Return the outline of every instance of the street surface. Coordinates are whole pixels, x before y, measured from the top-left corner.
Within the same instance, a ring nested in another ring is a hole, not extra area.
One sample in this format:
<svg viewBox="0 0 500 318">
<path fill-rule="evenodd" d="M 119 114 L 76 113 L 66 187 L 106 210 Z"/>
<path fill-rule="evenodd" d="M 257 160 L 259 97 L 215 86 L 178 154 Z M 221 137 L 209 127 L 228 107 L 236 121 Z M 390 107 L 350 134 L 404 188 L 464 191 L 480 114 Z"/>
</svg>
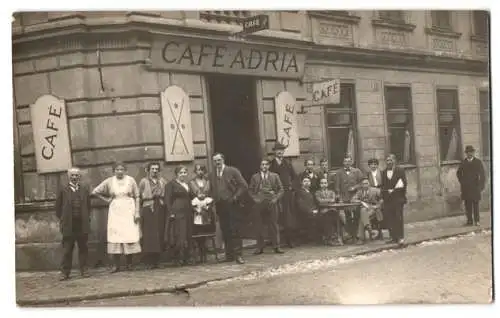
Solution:
<svg viewBox="0 0 500 318">
<path fill-rule="evenodd" d="M 491 299 L 492 277 L 492 240 L 491 233 L 481 233 L 422 243 L 416 246 L 353 258 L 303 262 L 223 281 L 210 283 L 204 286 L 175 294 L 160 294 L 89 301 L 66 304 L 70 306 L 194 306 L 233 305 L 316 305 L 339 304 L 389 304 L 442 303 L 489 303 Z"/>
</svg>

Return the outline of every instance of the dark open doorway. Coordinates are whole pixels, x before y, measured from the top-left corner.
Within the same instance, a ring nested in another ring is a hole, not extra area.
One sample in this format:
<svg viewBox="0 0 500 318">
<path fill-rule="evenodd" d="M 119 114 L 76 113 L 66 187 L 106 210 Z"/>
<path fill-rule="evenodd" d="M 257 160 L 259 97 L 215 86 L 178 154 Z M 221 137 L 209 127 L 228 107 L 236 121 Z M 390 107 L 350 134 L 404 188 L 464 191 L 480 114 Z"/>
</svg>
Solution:
<svg viewBox="0 0 500 318">
<path fill-rule="evenodd" d="M 256 98 L 256 84 L 254 79 L 240 76 L 224 76 L 219 75 L 207 77 L 214 141 L 214 151 L 224 153 L 226 164 L 233 166 L 239 169 L 244 177 L 248 182 L 252 175 L 258 171 L 261 154 L 259 135 L 259 125 Z"/>
</svg>

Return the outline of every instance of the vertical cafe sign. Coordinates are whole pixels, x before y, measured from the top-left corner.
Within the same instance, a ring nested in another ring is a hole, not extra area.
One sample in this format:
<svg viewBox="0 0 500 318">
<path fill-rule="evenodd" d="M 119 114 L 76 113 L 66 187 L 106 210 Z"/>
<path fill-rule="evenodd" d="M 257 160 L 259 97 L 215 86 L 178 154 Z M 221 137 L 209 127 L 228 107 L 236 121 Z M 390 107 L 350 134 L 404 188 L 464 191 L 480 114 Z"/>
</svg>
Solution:
<svg viewBox="0 0 500 318">
<path fill-rule="evenodd" d="M 68 130 L 68 125 L 65 102 L 52 95 L 45 95 L 38 98 L 34 104 L 30 105 L 30 109 L 31 121 L 33 132 L 37 169 L 38 173 L 47 173 L 65 171 L 71 167 L 71 154 Z"/>
<path fill-rule="evenodd" d="M 300 156 L 299 143 L 297 113 L 297 106 L 296 101 L 293 95 L 286 91 L 282 91 L 275 98 L 276 120 L 277 136 L 277 140 L 285 146 L 284 156 Z"/>
</svg>

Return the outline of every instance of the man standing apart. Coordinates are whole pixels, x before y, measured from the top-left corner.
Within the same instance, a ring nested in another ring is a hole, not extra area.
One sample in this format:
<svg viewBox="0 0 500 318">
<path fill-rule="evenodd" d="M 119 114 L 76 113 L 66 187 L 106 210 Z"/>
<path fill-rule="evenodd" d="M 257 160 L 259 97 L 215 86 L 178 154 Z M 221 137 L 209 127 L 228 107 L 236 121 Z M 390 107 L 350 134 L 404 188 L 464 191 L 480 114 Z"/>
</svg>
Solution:
<svg viewBox="0 0 500 318">
<path fill-rule="evenodd" d="M 213 187 L 213 193 L 212 197 L 215 199 L 216 209 L 219 219 L 225 245 L 226 262 L 235 261 L 239 264 L 245 264 L 242 255 L 242 244 L 241 229 L 243 217 L 242 210 L 239 205 L 239 201 L 247 190 L 248 186 L 246 182 L 237 168 L 225 165 L 224 160 L 224 156 L 220 153 L 216 153 L 213 157 L 216 169 L 211 174 L 211 180 Z"/>
<path fill-rule="evenodd" d="M 485 185 L 485 174 L 483 164 L 480 159 L 475 157 L 475 150 L 472 145 L 468 145 L 465 150 L 466 158 L 461 163 L 457 171 L 457 177 L 461 186 L 461 198 L 464 202 L 466 213 L 467 221 L 465 225 L 468 226 L 473 224 L 477 226 L 479 225 L 479 202 L 481 198 L 481 193 L 484 189 Z"/>
<path fill-rule="evenodd" d="M 338 170 L 335 176 L 335 192 L 337 195 L 337 199 L 342 202 L 350 202 L 353 196 L 359 187 L 364 175 L 360 169 L 352 167 L 353 163 L 353 159 L 350 155 L 346 155 L 343 162 L 344 167 Z M 346 228 L 354 243 L 358 242 L 357 233 L 360 215 L 360 210 L 357 208 L 345 208 L 346 220 Z"/>
<path fill-rule="evenodd" d="M 266 235 L 266 224 L 270 230 L 272 245 L 275 253 L 282 254 L 283 252 L 280 248 L 280 239 L 278 221 L 278 200 L 283 196 L 284 191 L 278 174 L 269 171 L 269 160 L 263 159 L 260 165 L 260 171 L 252 176 L 249 187 L 250 195 L 255 202 L 254 209 L 257 219 L 256 227 L 258 232 L 257 248 L 254 254 L 257 255 L 263 253 L 264 245 L 264 239 Z"/>
<path fill-rule="evenodd" d="M 384 205 L 385 213 L 387 217 L 386 222 L 388 226 L 391 239 L 386 243 L 397 243 L 400 245 L 404 245 L 404 227 L 403 212 L 404 206 L 407 202 L 406 194 L 407 188 L 407 181 L 404 169 L 396 165 L 396 158 L 394 154 L 390 154 L 386 160 L 386 168 L 382 174 L 382 185 L 381 187 Z"/>
<path fill-rule="evenodd" d="M 61 269 L 62 273 L 61 280 L 65 280 L 69 279 L 72 266 L 73 249 L 76 242 L 78 249 L 80 272 L 83 277 L 89 277 L 86 270 L 88 251 L 88 236 L 90 228 L 90 210 L 91 206 L 90 199 L 90 191 L 88 187 L 80 184 L 81 173 L 78 168 L 72 167 L 68 172 L 69 183 L 63 186 L 58 192 L 56 199 L 56 215 L 60 222 L 60 228 L 62 236 L 63 256 Z"/>
<path fill-rule="evenodd" d="M 297 177 L 292 165 L 284 156 L 285 146 L 278 142 L 273 149 L 275 152 L 275 158 L 270 163 L 269 170 L 279 175 L 280 180 L 284 190 L 284 194 L 279 201 L 279 212 L 281 215 L 281 222 L 284 229 L 285 241 L 289 248 L 293 247 L 293 230 L 296 226 L 296 217 L 293 204 L 294 200 L 294 196 L 293 187 Z"/>
</svg>

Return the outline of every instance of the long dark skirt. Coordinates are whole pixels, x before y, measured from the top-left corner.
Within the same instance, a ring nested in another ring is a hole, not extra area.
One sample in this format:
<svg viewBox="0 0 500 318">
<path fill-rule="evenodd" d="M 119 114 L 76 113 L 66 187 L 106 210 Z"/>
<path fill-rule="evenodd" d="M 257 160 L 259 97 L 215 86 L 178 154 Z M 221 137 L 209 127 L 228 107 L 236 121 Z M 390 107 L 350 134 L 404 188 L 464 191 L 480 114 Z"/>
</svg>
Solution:
<svg viewBox="0 0 500 318">
<path fill-rule="evenodd" d="M 191 241 L 193 225 L 192 217 L 180 215 L 175 217 L 174 219 L 169 219 L 168 224 L 168 228 L 169 248 L 171 249 L 174 259 L 178 261 L 181 260 L 187 261 L 190 257 Z"/>
<path fill-rule="evenodd" d="M 142 219 L 142 252 L 147 253 L 158 253 L 162 252 L 164 247 L 165 217 L 165 212 L 163 206 L 156 201 L 153 206 L 143 207 L 141 211 Z"/>
</svg>

